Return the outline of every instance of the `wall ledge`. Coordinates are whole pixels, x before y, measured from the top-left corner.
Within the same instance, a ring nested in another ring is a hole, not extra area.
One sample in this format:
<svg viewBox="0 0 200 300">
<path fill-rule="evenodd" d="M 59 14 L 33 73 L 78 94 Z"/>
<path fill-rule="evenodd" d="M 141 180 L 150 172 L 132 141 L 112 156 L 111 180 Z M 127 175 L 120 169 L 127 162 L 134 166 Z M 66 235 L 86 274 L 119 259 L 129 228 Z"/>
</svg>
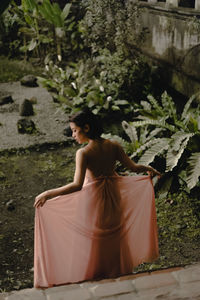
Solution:
<svg viewBox="0 0 200 300">
<path fill-rule="evenodd" d="M 139 7 L 143 8 L 147 8 L 153 10 L 165 12 L 178 14 L 179 15 L 187 17 L 196 17 L 200 19 L 200 10 L 197 10 L 193 8 L 177 7 L 167 4 L 163 2 L 159 3 L 158 2 L 154 3 L 149 3 L 144 1 L 140 1 L 138 2 L 137 2 Z"/>
</svg>

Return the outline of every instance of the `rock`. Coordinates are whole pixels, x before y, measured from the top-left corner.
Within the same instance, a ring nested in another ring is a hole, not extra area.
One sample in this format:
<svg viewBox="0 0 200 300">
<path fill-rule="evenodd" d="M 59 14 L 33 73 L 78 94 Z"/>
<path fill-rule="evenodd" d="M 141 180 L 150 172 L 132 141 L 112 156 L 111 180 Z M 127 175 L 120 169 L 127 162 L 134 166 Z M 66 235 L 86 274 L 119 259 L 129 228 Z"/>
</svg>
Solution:
<svg viewBox="0 0 200 300">
<path fill-rule="evenodd" d="M 6 204 L 7 210 L 12 211 L 15 209 L 14 201 L 13 200 L 9 200 Z"/>
<path fill-rule="evenodd" d="M 72 132 L 70 126 L 69 125 L 63 130 L 63 134 L 68 137 L 72 137 Z"/>
<path fill-rule="evenodd" d="M 38 87 L 37 80 L 37 78 L 33 75 L 27 75 L 25 76 L 20 80 L 21 84 L 22 85 L 30 87 Z"/>
<path fill-rule="evenodd" d="M 18 130 L 19 133 L 24 134 L 31 134 L 35 132 L 36 130 L 36 129 L 35 125 L 33 121 L 29 119 L 24 119 L 26 118 L 18 120 L 17 124 Z"/>
<path fill-rule="evenodd" d="M 25 99 L 22 104 L 21 106 L 20 113 L 21 116 L 29 116 L 34 115 L 33 106 L 33 104 L 29 101 L 31 100 Z"/>
<path fill-rule="evenodd" d="M 35 97 L 33 97 L 28 100 L 33 104 L 37 104 L 37 98 Z"/>
<path fill-rule="evenodd" d="M 12 96 L 9 94 L 0 93 L 0 105 L 2 105 L 12 103 L 14 102 Z"/>
</svg>

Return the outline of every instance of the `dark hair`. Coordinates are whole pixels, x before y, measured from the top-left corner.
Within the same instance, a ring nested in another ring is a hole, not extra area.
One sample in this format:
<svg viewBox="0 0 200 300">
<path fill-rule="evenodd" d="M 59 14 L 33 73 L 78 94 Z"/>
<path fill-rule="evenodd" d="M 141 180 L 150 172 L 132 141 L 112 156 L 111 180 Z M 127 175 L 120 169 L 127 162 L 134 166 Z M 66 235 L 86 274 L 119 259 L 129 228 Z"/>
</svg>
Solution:
<svg viewBox="0 0 200 300">
<path fill-rule="evenodd" d="M 84 111 L 81 111 L 73 115 L 69 118 L 69 122 L 73 122 L 74 123 L 78 126 L 82 128 L 84 128 L 85 124 L 89 125 L 89 131 L 87 134 L 87 136 L 91 139 L 95 139 L 100 137 L 103 132 L 102 124 L 101 123 L 100 118 L 88 110 Z"/>
</svg>

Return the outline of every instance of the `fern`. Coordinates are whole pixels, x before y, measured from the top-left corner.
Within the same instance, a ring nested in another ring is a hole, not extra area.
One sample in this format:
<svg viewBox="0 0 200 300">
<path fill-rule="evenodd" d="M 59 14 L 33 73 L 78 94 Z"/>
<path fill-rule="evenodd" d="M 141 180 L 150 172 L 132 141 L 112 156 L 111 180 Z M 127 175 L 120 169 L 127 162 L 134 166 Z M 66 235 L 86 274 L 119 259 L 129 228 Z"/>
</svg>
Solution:
<svg viewBox="0 0 200 300">
<path fill-rule="evenodd" d="M 198 129 L 200 132 L 200 117 L 199 115 L 197 119 L 198 125 Z"/>
<path fill-rule="evenodd" d="M 172 125 L 167 124 L 164 119 L 157 120 L 147 119 L 143 121 L 136 121 L 132 122 L 132 125 L 136 126 L 134 127 L 139 127 L 147 125 L 152 125 L 163 128 L 167 129 L 173 132 L 176 132 L 177 131 L 175 127 Z"/>
<path fill-rule="evenodd" d="M 197 153 L 193 153 L 188 160 L 188 164 L 189 166 L 187 172 L 187 180 L 186 178 L 188 188 L 191 189 L 197 184 L 199 176 L 200 176 L 200 152 L 195 152 Z"/>
<path fill-rule="evenodd" d="M 169 147 L 169 141 L 171 141 L 167 138 L 162 138 L 154 140 L 155 144 L 152 145 L 149 149 L 145 151 L 144 155 L 140 158 L 139 163 L 146 165 L 150 164 L 154 159 L 155 157 L 156 156 L 161 153 Z"/>
<path fill-rule="evenodd" d="M 140 146 L 131 156 L 131 158 L 133 158 L 137 156 L 138 154 L 142 152 L 148 148 L 149 148 L 156 143 L 160 141 L 160 138 L 157 138 L 150 140 Z"/>
<path fill-rule="evenodd" d="M 167 153 L 166 159 L 167 171 L 169 171 L 173 170 L 174 167 L 177 166 L 178 162 L 182 155 L 185 149 L 190 138 L 194 135 L 193 133 L 187 134 L 185 134 L 181 132 L 178 132 L 172 136 L 171 139 L 171 145 L 168 150 Z"/>
<path fill-rule="evenodd" d="M 140 103 L 145 111 L 151 111 L 151 106 L 149 102 L 145 101 L 142 100 Z"/>
<path fill-rule="evenodd" d="M 154 130 L 150 131 L 149 136 L 148 134 L 147 140 L 149 140 L 155 137 L 155 136 L 159 136 L 159 133 L 162 132 L 163 129 L 161 128 L 155 128 Z"/>
<path fill-rule="evenodd" d="M 125 121 L 123 121 L 122 124 L 122 126 L 124 130 L 130 139 L 132 143 L 133 142 L 134 142 L 138 140 L 138 137 L 136 129 L 132 124 L 131 122 L 130 124 Z"/>
<path fill-rule="evenodd" d="M 158 194 L 159 194 L 159 198 L 162 199 L 166 198 L 170 190 L 171 185 L 173 180 L 173 176 L 170 176 L 166 178 L 163 183 L 159 189 Z"/>
<path fill-rule="evenodd" d="M 184 122 L 183 124 L 183 122 L 179 120 L 175 120 L 175 124 L 177 128 L 178 126 L 178 129 L 183 129 L 184 131 L 188 131 L 187 126 L 186 126 Z"/>
<path fill-rule="evenodd" d="M 147 97 L 149 101 L 155 109 L 156 110 L 158 115 L 163 116 L 163 111 L 162 107 L 158 104 L 157 100 L 151 95 L 148 95 Z"/>
<path fill-rule="evenodd" d="M 188 112 L 191 106 L 191 104 L 196 97 L 196 95 L 192 95 L 194 96 L 191 96 L 185 105 L 182 113 L 181 118 L 183 121 L 186 119 Z"/>
<path fill-rule="evenodd" d="M 162 105 L 166 113 L 173 117 L 174 121 L 177 120 L 177 114 L 175 105 L 172 99 L 167 93 L 166 91 L 161 95 Z"/>
</svg>

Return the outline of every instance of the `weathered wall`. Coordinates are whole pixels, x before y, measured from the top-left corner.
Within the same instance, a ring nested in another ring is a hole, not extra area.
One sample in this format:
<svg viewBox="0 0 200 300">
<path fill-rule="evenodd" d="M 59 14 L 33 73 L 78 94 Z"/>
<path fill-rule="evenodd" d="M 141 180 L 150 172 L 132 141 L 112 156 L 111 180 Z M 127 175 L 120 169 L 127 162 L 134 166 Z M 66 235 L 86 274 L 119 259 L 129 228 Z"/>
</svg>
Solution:
<svg viewBox="0 0 200 300">
<path fill-rule="evenodd" d="M 164 75 L 169 84 L 177 90 L 187 96 L 200 91 L 200 21 L 198 20 L 194 21 L 194 17 L 200 17 L 200 11 L 192 9 L 176 7 L 167 7 L 165 3 L 156 3 L 152 4 L 143 2 L 140 2 L 141 10 L 141 27 L 145 27 L 149 29 L 146 35 L 145 40 L 141 47 L 142 52 L 152 59 L 157 61 L 161 67 Z"/>
</svg>

